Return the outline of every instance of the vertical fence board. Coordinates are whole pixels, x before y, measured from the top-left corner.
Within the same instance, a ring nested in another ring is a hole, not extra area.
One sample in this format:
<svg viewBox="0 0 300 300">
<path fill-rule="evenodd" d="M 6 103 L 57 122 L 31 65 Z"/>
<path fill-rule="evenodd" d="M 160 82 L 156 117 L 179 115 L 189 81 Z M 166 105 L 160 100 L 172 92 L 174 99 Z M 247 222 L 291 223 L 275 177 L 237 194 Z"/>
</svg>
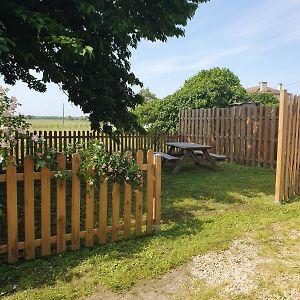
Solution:
<svg viewBox="0 0 300 300">
<path fill-rule="evenodd" d="M 130 237 L 131 219 L 131 199 L 132 191 L 131 186 L 129 183 L 125 183 L 124 202 L 124 238 L 127 239 Z"/>
<path fill-rule="evenodd" d="M 111 238 L 112 242 L 118 241 L 119 237 L 119 223 L 120 203 L 120 186 L 117 182 L 113 182 L 112 187 L 112 236 Z"/>
<path fill-rule="evenodd" d="M 26 156 L 24 159 L 24 195 L 25 217 L 25 244 L 24 242 L 25 250 L 25 259 L 33 259 L 35 256 L 35 229 L 34 198 L 34 167 L 33 160 L 32 156 Z"/>
<path fill-rule="evenodd" d="M 73 155 L 72 160 L 72 213 L 71 211 L 72 217 L 71 215 L 72 221 L 72 250 L 74 250 L 79 249 L 80 245 L 80 183 L 79 179 L 77 175 L 79 169 L 80 163 L 80 158 L 78 153 L 77 153 Z"/>
<path fill-rule="evenodd" d="M 106 232 L 107 224 L 107 200 L 108 186 L 107 181 L 104 180 L 104 178 L 101 178 L 100 182 L 99 201 L 100 201 L 99 206 L 99 240 L 101 244 L 102 244 L 106 243 L 107 239 L 107 230 Z"/>
<path fill-rule="evenodd" d="M 50 171 L 47 167 L 43 167 L 41 170 L 41 250 L 42 256 L 50 255 L 51 251 L 51 208 L 50 201 L 51 203 L 50 186 L 51 186 L 50 179 Z"/>
<path fill-rule="evenodd" d="M 66 242 L 65 238 L 66 230 L 66 179 L 64 178 L 59 178 L 58 176 L 57 183 L 57 222 L 56 220 L 57 226 L 57 253 L 60 253 L 65 251 L 66 247 Z M 60 153 L 58 156 L 57 160 L 58 164 L 58 170 L 64 172 L 65 172 L 66 168 L 66 156 Z"/>
<path fill-rule="evenodd" d="M 154 171 L 153 173 L 154 154 L 153 150 L 148 150 L 147 155 L 147 199 L 146 226 L 146 230 L 147 234 L 148 234 L 152 233 L 153 219 L 153 187 L 154 189 L 153 181 Z"/>
<path fill-rule="evenodd" d="M 135 223 L 135 230 L 136 236 L 140 236 L 142 233 L 142 203 L 143 195 L 142 190 L 137 190 L 135 191 L 136 205 L 136 209 L 135 218 L 136 216 Z M 142 169 L 143 161 L 143 151 L 139 150 L 138 149 L 136 156 L 136 161 L 140 168 L 141 169 Z"/>
<path fill-rule="evenodd" d="M 13 156 L 9 156 L 8 161 L 10 162 L 7 168 L 6 172 L 7 178 L 10 179 L 6 181 L 7 197 L 7 242 L 8 262 L 13 263 L 18 261 L 18 245 L 17 247 L 18 239 L 18 223 L 17 200 L 17 182 L 16 167 L 14 163 L 15 158 Z"/>
</svg>

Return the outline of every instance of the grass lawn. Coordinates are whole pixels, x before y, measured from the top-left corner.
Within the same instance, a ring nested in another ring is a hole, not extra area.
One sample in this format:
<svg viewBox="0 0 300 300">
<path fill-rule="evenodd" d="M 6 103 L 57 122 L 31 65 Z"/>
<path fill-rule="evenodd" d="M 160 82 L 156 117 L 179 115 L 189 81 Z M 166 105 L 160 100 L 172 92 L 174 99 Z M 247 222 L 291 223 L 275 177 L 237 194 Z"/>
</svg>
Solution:
<svg viewBox="0 0 300 300">
<path fill-rule="evenodd" d="M 284 226 L 288 223 L 288 228 L 300 229 L 300 202 L 295 199 L 290 203 L 279 206 L 273 203 L 275 171 L 223 163 L 216 173 L 203 169 L 188 166 L 180 173 L 176 175 L 171 175 L 172 166 L 165 166 L 162 181 L 162 217 L 163 223 L 161 233 L 153 236 L 96 247 L 92 249 L 83 249 L 77 252 L 70 252 L 60 255 L 55 255 L 45 258 L 13 265 L 0 265 L 0 297 L 11 299 L 74 299 L 91 294 L 101 285 L 118 292 L 128 289 L 138 281 L 158 277 L 173 268 L 187 262 L 195 255 L 221 249 L 227 249 L 233 240 L 252 233 L 261 243 L 266 243 L 274 224 Z M 275 255 L 276 247 L 268 250 L 268 255 Z"/>
</svg>

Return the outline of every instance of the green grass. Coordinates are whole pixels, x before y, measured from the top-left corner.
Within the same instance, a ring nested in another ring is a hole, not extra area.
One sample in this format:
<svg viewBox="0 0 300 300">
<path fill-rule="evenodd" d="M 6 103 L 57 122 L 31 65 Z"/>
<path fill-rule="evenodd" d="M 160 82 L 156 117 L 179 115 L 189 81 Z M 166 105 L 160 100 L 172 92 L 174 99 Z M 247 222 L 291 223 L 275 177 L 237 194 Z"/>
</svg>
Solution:
<svg viewBox="0 0 300 300">
<path fill-rule="evenodd" d="M 223 163 L 217 172 L 188 166 L 180 173 L 176 175 L 171 175 L 172 166 L 165 166 L 162 181 L 162 217 L 163 223 L 161 233 L 156 235 L 96 247 L 35 260 L 30 262 L 23 262 L 13 265 L 0 265 L 0 296 L 10 299 L 75 299 L 92 293 L 101 285 L 118 292 L 129 288 L 140 280 L 156 277 L 163 274 L 172 268 L 180 265 L 190 260 L 192 256 L 212 250 L 224 249 L 228 247 L 233 239 L 242 237 L 247 233 L 256 234 L 258 239 L 266 240 L 269 235 L 267 228 L 271 228 L 271 224 L 287 222 L 291 227 L 299 225 L 300 207 L 300 201 L 295 201 L 281 206 L 273 204 L 275 171 Z"/>
<path fill-rule="evenodd" d="M 31 131 L 76 131 L 91 130 L 90 127 L 90 122 L 87 120 L 74 119 L 74 120 L 65 119 L 64 124 L 63 123 L 62 119 L 42 119 L 39 118 L 35 119 L 31 119 L 27 120 L 31 125 L 29 129 Z"/>
</svg>

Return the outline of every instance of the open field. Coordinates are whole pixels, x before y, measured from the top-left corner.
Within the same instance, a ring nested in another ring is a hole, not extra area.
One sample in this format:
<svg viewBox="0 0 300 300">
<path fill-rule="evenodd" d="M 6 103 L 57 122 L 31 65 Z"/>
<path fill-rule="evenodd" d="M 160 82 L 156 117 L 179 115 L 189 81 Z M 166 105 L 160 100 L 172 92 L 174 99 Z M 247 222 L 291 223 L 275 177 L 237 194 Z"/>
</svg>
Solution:
<svg viewBox="0 0 300 300">
<path fill-rule="evenodd" d="M 161 233 L 156 235 L 78 251 L 20 263 L 15 265 L 0 265 L 0 295 L 5 299 L 75 299 L 96 293 L 105 299 L 121 299 L 116 293 L 129 292 L 135 284 L 141 287 L 137 294 L 154 281 L 151 291 L 155 290 L 160 277 L 174 268 L 190 264 L 196 255 L 199 262 L 204 254 L 210 257 L 215 253 L 232 253 L 236 241 L 245 241 L 245 249 L 253 249 L 252 243 L 257 246 L 256 257 L 266 257 L 275 261 L 266 260 L 257 267 L 257 282 L 253 290 L 249 290 L 247 294 L 227 295 L 225 299 L 260 299 L 260 295 L 271 295 L 271 299 L 278 299 L 285 294 L 284 288 L 292 290 L 298 289 L 296 279 L 299 274 L 300 260 L 298 251 L 300 242 L 300 203 L 299 198 L 295 198 L 290 203 L 279 206 L 274 204 L 274 170 L 269 170 L 223 163 L 215 173 L 205 169 L 187 166 L 177 175 L 171 175 L 172 166 L 165 166 L 162 179 L 162 217 L 163 223 Z M 202 276 L 192 282 L 188 281 L 172 299 L 182 299 L 183 294 L 185 299 L 220 299 L 227 283 L 218 283 L 209 286 Z M 288 257 L 290 263 L 283 263 L 283 257 Z M 277 280 L 282 274 L 287 274 L 281 281 Z M 175 269 L 175 278 L 182 276 Z M 162 281 L 166 287 L 168 282 Z M 251 236 L 251 243 L 247 240 Z M 104 298 L 109 294 L 111 298 Z"/>
<path fill-rule="evenodd" d="M 90 130 L 90 124 L 88 120 L 78 119 L 72 119 L 74 120 L 66 119 L 64 121 L 64 125 L 62 119 L 45 119 L 47 118 L 42 119 L 38 118 L 37 119 L 33 118 L 35 119 L 29 119 L 27 120 L 31 125 L 29 129 L 31 131 L 57 131 L 62 130 L 60 131 L 86 130 Z"/>
</svg>

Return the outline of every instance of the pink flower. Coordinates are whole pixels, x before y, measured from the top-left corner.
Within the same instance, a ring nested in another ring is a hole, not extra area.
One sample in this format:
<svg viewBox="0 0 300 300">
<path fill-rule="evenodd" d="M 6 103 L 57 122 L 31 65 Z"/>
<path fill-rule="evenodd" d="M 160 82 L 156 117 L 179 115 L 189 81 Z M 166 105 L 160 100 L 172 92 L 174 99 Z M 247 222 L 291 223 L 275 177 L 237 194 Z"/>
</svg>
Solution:
<svg viewBox="0 0 300 300">
<path fill-rule="evenodd" d="M 1 141 L 0 144 L 1 147 L 4 148 L 8 148 L 8 146 L 7 142 L 3 141 Z"/>
<path fill-rule="evenodd" d="M 2 124 L 1 129 L 5 135 L 6 134 L 9 133 L 9 128 L 7 126 L 3 126 Z"/>
<path fill-rule="evenodd" d="M 33 142 L 37 142 L 39 138 L 38 139 L 38 135 L 33 135 L 31 138 Z"/>
<path fill-rule="evenodd" d="M 5 117 L 12 117 L 12 114 L 10 110 L 5 110 L 4 112 L 3 110 L 2 116 Z"/>
<path fill-rule="evenodd" d="M 17 131 L 19 134 L 23 134 L 24 133 L 24 129 L 22 128 L 18 128 Z"/>
<path fill-rule="evenodd" d="M 13 141 L 11 142 L 15 141 L 15 137 L 12 135 L 9 136 L 10 141 Z"/>
<path fill-rule="evenodd" d="M 40 153 L 39 151 L 37 154 L 38 157 L 41 157 L 42 155 L 41 151 Z"/>
<path fill-rule="evenodd" d="M 108 166 L 107 165 L 105 162 L 102 166 L 103 170 L 104 169 Z"/>
<path fill-rule="evenodd" d="M 126 177 L 125 180 L 128 181 L 129 181 L 129 177 Z"/>
<path fill-rule="evenodd" d="M 113 169 L 110 167 L 108 167 L 108 172 L 113 172 Z"/>
</svg>

